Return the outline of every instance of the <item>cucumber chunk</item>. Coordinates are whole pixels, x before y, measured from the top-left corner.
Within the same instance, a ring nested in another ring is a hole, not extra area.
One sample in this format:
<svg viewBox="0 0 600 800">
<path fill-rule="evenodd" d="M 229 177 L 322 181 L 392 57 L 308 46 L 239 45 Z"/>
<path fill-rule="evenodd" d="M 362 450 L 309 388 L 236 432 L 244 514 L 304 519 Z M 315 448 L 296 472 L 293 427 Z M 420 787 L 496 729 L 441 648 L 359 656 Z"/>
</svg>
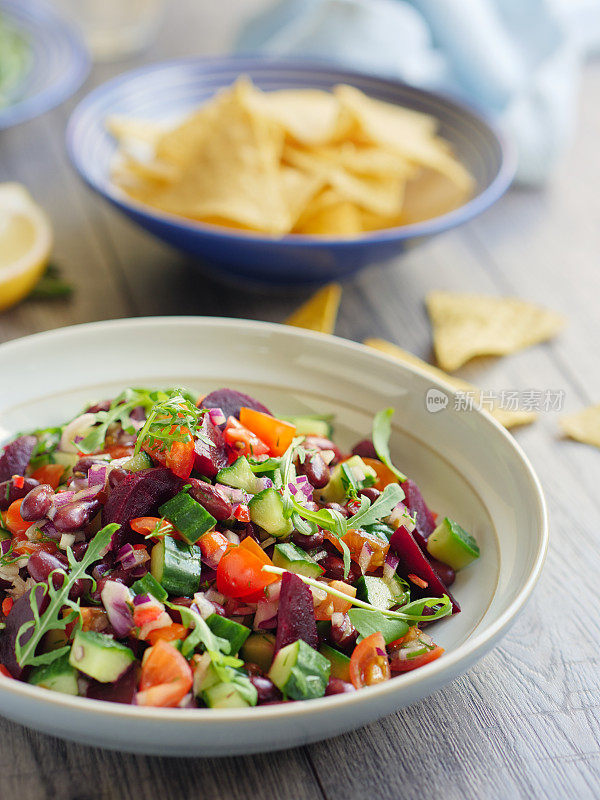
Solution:
<svg viewBox="0 0 600 800">
<path fill-rule="evenodd" d="M 307 554 L 304 550 L 290 542 L 288 543 L 275 544 L 273 556 L 273 564 L 278 567 L 300 575 L 316 578 L 323 574 L 323 568 Z"/>
<path fill-rule="evenodd" d="M 233 682 L 220 682 L 202 692 L 202 698 L 208 707 L 213 708 L 239 708 L 248 707 L 252 705 L 243 695 L 237 683 Z"/>
<path fill-rule="evenodd" d="M 131 588 L 135 595 L 142 595 L 149 594 L 153 596 L 158 600 L 162 602 L 168 598 L 168 593 L 153 576 L 149 571 L 148 573 L 134 583 Z"/>
<path fill-rule="evenodd" d="M 125 470 L 136 472 L 153 467 L 153 461 L 147 453 L 141 451 L 130 458 L 122 465 Z"/>
<path fill-rule="evenodd" d="M 398 603 L 402 602 L 405 596 L 405 589 L 400 579 L 395 576 L 388 582 L 379 577 L 366 575 L 361 577 L 356 584 L 357 588 L 357 595 L 358 599 L 368 602 L 376 608 L 383 610 L 388 610 Z"/>
<path fill-rule="evenodd" d="M 72 695 L 78 695 L 77 671 L 69 662 L 69 652 L 65 654 L 50 664 L 40 666 L 33 668 L 27 681 L 31 684 L 37 685 L 50 690 Z"/>
<path fill-rule="evenodd" d="M 427 543 L 427 550 L 432 557 L 447 564 L 456 571 L 460 570 L 479 557 L 480 553 L 479 547 L 474 537 L 467 532 L 457 523 L 447 517 L 437 527 L 429 537 Z"/>
<path fill-rule="evenodd" d="M 199 590 L 201 579 L 201 551 L 199 547 L 176 540 L 169 536 L 166 536 L 153 547 L 151 555 L 151 574 L 170 595 L 181 596 L 191 596 Z"/>
<path fill-rule="evenodd" d="M 322 644 L 318 651 L 329 661 L 331 669 L 330 672 L 330 677 L 340 679 L 350 683 L 350 675 L 349 671 L 350 661 L 349 657 L 332 647 L 326 644 Z"/>
<path fill-rule="evenodd" d="M 187 543 L 191 545 L 195 544 L 202 535 L 216 526 L 216 519 L 199 503 L 186 492 L 181 492 L 159 507 L 159 513 L 171 522 Z"/>
<path fill-rule="evenodd" d="M 372 485 L 377 481 L 377 475 L 374 469 L 367 465 L 360 456 L 353 456 L 334 467 L 331 473 L 329 481 L 325 487 L 320 491 L 320 499 L 325 502 L 341 502 L 348 496 L 349 487 L 351 483 L 357 491 Z"/>
<path fill-rule="evenodd" d="M 206 619 L 206 623 L 214 634 L 229 641 L 231 646 L 229 655 L 236 655 L 252 631 L 247 627 L 237 622 L 219 615 L 220 614 L 213 613 Z"/>
<path fill-rule="evenodd" d="M 327 658 L 315 650 L 302 640 L 298 640 L 279 650 L 269 671 L 268 676 L 284 695 L 295 700 L 305 700 L 323 696 L 329 679 L 330 671 L 330 663 Z"/>
<path fill-rule="evenodd" d="M 327 419 L 317 415 L 313 416 L 309 415 L 301 415 L 297 416 L 285 417 L 285 419 L 296 426 L 296 436 L 316 436 L 328 439 L 332 439 L 333 427 Z"/>
<path fill-rule="evenodd" d="M 102 683 L 114 682 L 121 676 L 135 659 L 134 654 L 131 649 L 105 634 L 92 631 L 83 631 L 79 630 L 75 635 L 69 658 L 70 665 L 78 670 Z"/>
<path fill-rule="evenodd" d="M 261 480 L 254 474 L 245 456 L 240 456 L 231 466 L 223 468 L 217 473 L 216 482 L 235 488 L 241 489 L 252 494 L 260 492 L 263 487 Z"/>
<path fill-rule="evenodd" d="M 261 491 L 252 498 L 249 503 L 249 509 L 251 521 L 263 528 L 267 533 L 277 538 L 288 536 L 293 531 L 293 525 L 291 521 L 284 516 L 284 510 L 281 497 L 276 490 L 272 488 L 268 488 Z"/>
<path fill-rule="evenodd" d="M 274 655 L 276 637 L 272 634 L 254 632 L 248 637 L 242 646 L 239 655 L 246 662 L 255 664 L 264 672 L 268 672 L 272 664 Z"/>
</svg>

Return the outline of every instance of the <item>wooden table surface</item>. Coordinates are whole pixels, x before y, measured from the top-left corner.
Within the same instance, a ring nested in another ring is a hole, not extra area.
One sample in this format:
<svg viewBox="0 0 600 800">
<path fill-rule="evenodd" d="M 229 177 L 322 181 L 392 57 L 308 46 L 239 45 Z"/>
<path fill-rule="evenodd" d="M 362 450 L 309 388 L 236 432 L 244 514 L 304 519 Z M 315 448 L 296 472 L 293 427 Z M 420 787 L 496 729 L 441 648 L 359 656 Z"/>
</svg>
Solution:
<svg viewBox="0 0 600 800">
<path fill-rule="evenodd" d="M 460 800 L 467 798 L 590 798 L 600 796 L 600 599 L 600 451 L 560 439 L 554 411 L 516 434 L 543 481 L 550 509 L 551 547 L 543 576 L 529 604 L 500 646 L 462 677 L 417 705 L 347 735 L 299 749 L 235 759 L 185 760 L 138 757 L 97 750 L 42 735 L 0 720 L 0 797 L 137 800 L 193 798 L 270 800 L 274 798 L 362 800 L 366 797 Z M 426 243 L 387 265 L 368 269 L 345 285 L 336 333 L 355 340 L 378 335 L 429 358 L 432 338 L 422 299 L 429 290 L 442 288 L 516 295 L 565 312 L 570 326 L 556 341 L 505 359 L 480 361 L 460 373 L 488 389 L 565 390 L 565 411 L 600 402 L 599 226 L 597 188 L 600 184 L 600 63 L 587 67 L 581 92 L 580 119 L 575 144 L 550 186 L 544 191 L 514 189 L 480 219 Z M 140 231 L 88 191 L 67 162 L 63 141 L 65 123 L 76 99 L 39 119 L 0 134 L 0 180 L 23 181 L 52 217 L 56 235 L 55 260 L 77 288 L 71 300 L 29 301 L 0 316 L 0 341 L 79 322 L 138 315 L 177 314 L 219 315 L 280 321 L 308 294 L 304 291 L 248 291 L 215 282 L 194 269 L 194 262 Z M 226 52 L 237 21 L 263 3 L 243 0 L 196 4 L 177 0 L 156 46 L 132 63 L 97 67 L 78 98 L 94 85 L 135 64 L 185 54 Z"/>
</svg>

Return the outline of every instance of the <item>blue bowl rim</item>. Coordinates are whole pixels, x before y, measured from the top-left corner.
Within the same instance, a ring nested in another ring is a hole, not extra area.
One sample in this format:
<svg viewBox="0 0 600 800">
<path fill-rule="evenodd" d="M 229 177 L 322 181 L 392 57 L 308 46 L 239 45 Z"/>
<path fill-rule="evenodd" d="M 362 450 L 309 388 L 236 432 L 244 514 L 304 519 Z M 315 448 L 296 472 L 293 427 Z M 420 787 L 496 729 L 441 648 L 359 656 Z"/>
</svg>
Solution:
<svg viewBox="0 0 600 800">
<path fill-rule="evenodd" d="M 447 95 L 422 89 L 401 81 L 358 70 L 348 70 L 328 61 L 297 58 L 278 58 L 258 56 L 192 56 L 155 62 L 123 73 L 95 88 L 80 101 L 69 118 L 65 136 L 68 155 L 73 165 L 83 179 L 91 188 L 128 214 L 132 213 L 188 232 L 201 234 L 216 241 L 236 240 L 266 246 L 276 244 L 321 248 L 325 247 L 350 248 L 397 241 L 432 235 L 460 225 L 483 212 L 502 196 L 513 180 L 518 165 L 515 143 L 478 109 Z M 252 68 L 296 70 L 307 73 L 324 73 L 339 76 L 340 82 L 368 81 L 391 90 L 400 86 L 419 96 L 473 119 L 488 130 L 500 147 L 500 167 L 488 187 L 457 209 L 425 221 L 356 235 L 350 237 L 298 234 L 274 236 L 204 223 L 158 210 L 130 198 L 115 187 L 105 186 L 90 175 L 86 165 L 80 160 L 77 149 L 78 126 L 80 119 L 97 100 L 129 81 L 154 72 L 190 64 L 236 70 L 240 74 Z"/>
<path fill-rule="evenodd" d="M 16 0 L 0 0 L 0 13 L 6 16 L 10 24 L 31 34 L 28 24 L 33 20 L 52 26 L 53 32 L 61 37 L 55 44 L 67 47 L 71 54 L 70 63 L 61 76 L 55 82 L 43 87 L 37 92 L 0 109 L 0 130 L 6 129 L 34 118 L 61 104 L 81 86 L 90 72 L 91 63 L 87 49 L 81 37 L 75 28 L 58 14 L 44 0 L 37 0 L 33 3 L 25 4 Z M 35 41 L 31 47 L 35 53 Z"/>
</svg>

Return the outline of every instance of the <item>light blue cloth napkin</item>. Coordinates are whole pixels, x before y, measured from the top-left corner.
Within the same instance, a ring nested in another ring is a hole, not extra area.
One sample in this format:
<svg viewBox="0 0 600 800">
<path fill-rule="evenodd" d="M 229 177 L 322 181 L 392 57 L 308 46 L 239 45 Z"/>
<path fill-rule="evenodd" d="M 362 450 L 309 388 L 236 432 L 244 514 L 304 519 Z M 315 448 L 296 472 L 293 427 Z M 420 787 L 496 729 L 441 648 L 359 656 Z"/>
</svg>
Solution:
<svg viewBox="0 0 600 800">
<path fill-rule="evenodd" d="M 600 0 L 279 0 L 245 25 L 234 48 L 241 53 L 262 53 L 274 56 L 292 55 L 330 59 L 351 68 L 403 79 L 409 83 L 458 95 L 489 114 L 515 138 L 519 154 L 518 181 L 538 185 L 549 177 L 570 140 L 576 117 L 577 84 L 582 55 L 600 44 Z"/>
</svg>

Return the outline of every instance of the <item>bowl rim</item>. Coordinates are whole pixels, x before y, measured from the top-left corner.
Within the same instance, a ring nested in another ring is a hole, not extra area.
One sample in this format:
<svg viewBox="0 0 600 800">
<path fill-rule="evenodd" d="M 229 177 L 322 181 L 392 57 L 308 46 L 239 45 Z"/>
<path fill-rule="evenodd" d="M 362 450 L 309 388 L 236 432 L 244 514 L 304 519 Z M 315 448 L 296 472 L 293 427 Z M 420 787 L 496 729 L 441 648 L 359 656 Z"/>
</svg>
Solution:
<svg viewBox="0 0 600 800">
<path fill-rule="evenodd" d="M 70 62 L 61 75 L 54 82 L 43 86 L 33 94 L 28 94 L 5 107 L 0 109 L 0 130 L 9 128 L 37 117 L 61 104 L 83 84 L 91 69 L 91 61 L 86 47 L 77 29 L 67 20 L 62 17 L 44 0 L 36 0 L 35 6 L 27 5 L 17 0 L 0 0 L 0 12 L 5 14 L 10 24 L 16 27 L 31 39 L 31 55 L 35 59 L 38 40 L 32 34 L 32 23 L 50 27 L 57 42 L 56 46 L 66 47 L 70 53 Z M 36 67 L 34 62 L 32 70 Z"/>
<path fill-rule="evenodd" d="M 510 186 L 517 170 L 517 152 L 515 142 L 482 112 L 475 107 L 450 95 L 423 89 L 400 80 L 363 71 L 346 69 L 332 62 L 313 59 L 250 56 L 192 56 L 155 62 L 120 74 L 96 87 L 81 100 L 70 115 L 65 134 L 66 149 L 71 163 L 88 186 L 124 211 L 191 233 L 201 234 L 217 241 L 236 240 L 261 245 L 288 245 L 305 248 L 333 247 L 338 248 L 367 247 L 377 243 L 397 242 L 438 233 L 468 221 L 490 207 Z M 487 187 L 458 208 L 444 214 L 420 222 L 343 237 L 301 234 L 270 235 L 259 232 L 239 230 L 193 220 L 156 209 L 130 197 L 107 179 L 96 179 L 81 158 L 78 146 L 79 127 L 86 114 L 97 101 L 130 81 L 158 71 L 196 65 L 211 68 L 235 69 L 240 74 L 251 68 L 261 68 L 275 72 L 283 68 L 304 73 L 336 76 L 340 82 L 369 81 L 376 87 L 386 87 L 390 90 L 400 88 L 462 117 L 468 117 L 486 129 L 499 146 L 500 162 L 497 173 Z"/>
<path fill-rule="evenodd" d="M 508 445 L 529 479 L 538 532 L 537 547 L 529 575 L 510 604 L 497 619 L 478 633 L 473 634 L 442 658 L 413 671 L 403 674 L 401 680 L 392 680 L 352 693 L 319 698 L 299 703 L 252 707 L 247 709 L 190 709 L 145 707 L 59 694 L 0 675 L 0 694 L 7 692 L 60 709 L 95 713 L 140 722 L 154 719 L 159 722 L 192 725 L 200 723 L 251 722 L 262 724 L 300 715 L 326 714 L 339 707 L 367 701 L 371 697 L 388 695 L 392 697 L 403 689 L 429 681 L 437 686 L 453 678 L 463 662 L 472 662 L 484 654 L 509 627 L 530 596 L 540 576 L 547 553 L 549 538 L 547 505 L 540 482 L 527 456 L 508 431 L 484 410 L 472 409 L 465 413 L 480 415 L 481 423 Z M 274 331 L 291 339 L 307 339 L 328 344 L 384 362 L 392 368 L 426 379 L 453 397 L 455 391 L 412 365 L 400 363 L 392 357 L 361 344 L 339 337 L 275 323 L 229 318 L 193 316 L 187 317 L 163 316 L 118 319 L 68 326 L 19 338 L 0 345 L 0 360 L 6 351 L 15 350 L 46 340 L 68 339 L 83 330 L 90 331 L 122 330 L 124 335 L 133 328 L 178 326 L 231 328 L 247 332 Z"/>
</svg>

